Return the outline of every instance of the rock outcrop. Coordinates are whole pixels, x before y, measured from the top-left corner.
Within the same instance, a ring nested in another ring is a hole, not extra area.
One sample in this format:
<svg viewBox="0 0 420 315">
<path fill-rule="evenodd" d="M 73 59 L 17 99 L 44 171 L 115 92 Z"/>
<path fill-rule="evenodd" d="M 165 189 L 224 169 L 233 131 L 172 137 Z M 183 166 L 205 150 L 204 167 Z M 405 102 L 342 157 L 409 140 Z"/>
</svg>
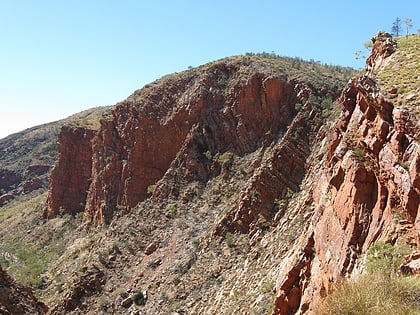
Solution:
<svg viewBox="0 0 420 315">
<path fill-rule="evenodd" d="M 0 191 L 8 191 L 13 189 L 17 187 L 23 179 L 22 177 L 19 173 L 12 171 L 4 169 L 0 169 Z"/>
<path fill-rule="evenodd" d="M 376 240 L 395 243 L 401 234 L 409 235 L 411 244 L 415 246 L 419 245 L 419 168 L 420 149 L 419 144 L 419 131 L 415 123 L 415 118 L 408 111 L 397 108 L 383 96 L 371 70 L 391 55 L 395 44 L 388 34 L 379 34 L 374 40 L 374 47 L 371 56 L 368 60 L 368 73 L 352 80 L 344 90 L 339 100 L 343 107 L 343 112 L 329 134 L 329 142 L 320 172 L 314 185 L 312 194 L 314 210 L 309 227 L 291 255 L 283 264 L 277 283 L 277 294 L 275 314 L 291 314 L 297 312 L 315 312 L 320 297 L 330 290 L 341 278 L 348 276 L 357 268 L 359 259 Z M 395 221 L 397 215 L 402 216 L 407 220 Z"/>
<path fill-rule="evenodd" d="M 93 130 L 78 127 L 64 126 L 61 130 L 58 140 L 58 153 L 56 165 L 52 171 L 49 187 L 50 194 L 47 200 L 47 207 L 44 217 L 51 218 L 55 217 L 59 214 L 60 210 L 73 215 L 84 210 L 87 192 L 91 181 L 92 148 L 91 143 L 94 134 Z"/>
<path fill-rule="evenodd" d="M 212 175 L 206 155 L 211 157 L 221 153 L 229 152 L 240 156 L 254 151 L 265 143 L 269 143 L 285 133 L 297 113 L 294 105 L 306 103 L 309 96 L 321 96 L 320 92 L 294 79 L 289 79 L 283 72 L 272 69 L 261 71 L 249 65 L 245 58 L 229 60 L 211 65 L 200 71 L 188 71 L 178 76 L 165 78 L 138 91 L 115 107 L 111 115 L 102 119 L 100 128 L 94 135 L 90 134 L 83 140 L 78 136 L 67 144 L 65 140 L 69 130 L 64 128 L 60 137 L 59 156 L 51 178 L 48 203 L 47 217 L 54 217 L 60 207 L 73 213 L 83 210 L 98 224 L 110 221 L 116 212 L 126 212 L 151 195 L 148 188 L 162 179 L 171 165 L 185 166 L 186 177 L 207 181 Z M 155 198 L 163 198 L 173 191 L 163 183 L 156 187 Z M 325 88 L 323 94 L 336 95 L 338 91 Z M 296 176 L 303 177 L 303 170 L 299 169 Z M 76 173 L 76 166 L 83 171 Z M 297 183 L 292 183 L 295 190 Z"/>
<path fill-rule="evenodd" d="M 103 106 L 89 109 L 73 115 L 65 119 L 33 127 L 11 135 L 0 140 L 0 207 L 4 206 L 9 201 L 23 195 L 23 198 L 29 198 L 36 194 L 46 192 L 48 188 L 51 171 L 55 161 L 56 155 L 56 145 L 59 133 L 62 126 L 82 126 L 86 129 L 96 129 L 100 116 L 111 107 Z M 77 166 L 74 170 L 77 172 Z"/>
<path fill-rule="evenodd" d="M 144 103 L 136 104 L 135 96 L 117 107 L 113 114 L 115 119 L 102 121 L 103 126 L 93 141 L 93 180 L 87 202 L 86 210 L 99 222 L 108 221 L 117 208 L 128 210 L 148 197 L 147 188 L 162 178 L 179 152 L 192 178 L 208 179 L 209 173 L 205 170 L 204 155 L 207 151 L 212 155 L 229 151 L 239 155 L 255 150 L 259 142 L 263 140 L 267 132 L 277 133 L 285 131 L 295 113 L 294 105 L 298 100 L 294 84 L 282 77 L 270 77 L 260 74 L 251 74 L 245 86 L 234 85 L 226 91 L 213 87 L 216 83 L 211 81 L 214 72 L 222 72 L 226 77 L 226 81 L 238 71 L 232 64 L 231 68 L 211 69 L 201 77 L 194 80 L 190 86 L 186 83 L 180 86 L 181 89 L 172 91 L 168 85 L 168 93 L 157 99 L 152 88 Z"/>
<path fill-rule="evenodd" d="M 11 200 L 12 200 L 17 196 L 21 194 L 27 194 L 36 190 L 46 187 L 47 183 L 46 175 L 47 175 L 51 166 L 45 165 L 30 165 L 25 171 L 21 172 L 14 171 L 5 169 L 0 169 L 0 193 L 3 192 L 0 196 L 0 207 L 4 205 Z"/>
<path fill-rule="evenodd" d="M 10 277 L 0 266 L 0 313 L 5 315 L 24 314 L 47 314 L 48 308 L 41 302 L 39 302 L 30 288 L 19 284 Z"/>
<path fill-rule="evenodd" d="M 85 298 L 100 292 L 106 280 L 103 271 L 96 266 L 92 266 L 90 269 L 86 268 L 82 270 L 83 274 L 79 277 L 77 279 L 73 279 L 71 284 L 72 290 L 67 293 L 62 302 L 57 304 L 50 310 L 49 314 L 55 315 L 64 314 L 74 311 L 76 309 L 79 311 L 83 311 L 88 307 L 84 302 L 83 304 Z"/>
</svg>

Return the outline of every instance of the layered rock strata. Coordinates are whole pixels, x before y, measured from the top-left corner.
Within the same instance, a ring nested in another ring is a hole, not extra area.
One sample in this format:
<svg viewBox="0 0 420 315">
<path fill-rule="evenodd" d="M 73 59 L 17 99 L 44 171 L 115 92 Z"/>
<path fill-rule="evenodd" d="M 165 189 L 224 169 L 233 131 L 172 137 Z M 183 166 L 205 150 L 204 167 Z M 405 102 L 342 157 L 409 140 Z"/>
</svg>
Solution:
<svg viewBox="0 0 420 315">
<path fill-rule="evenodd" d="M 274 314 L 292 314 L 298 312 L 316 313 L 320 297 L 326 294 L 341 279 L 350 275 L 358 265 L 359 259 L 376 240 L 394 243 L 402 236 L 409 236 L 409 242 L 414 246 L 419 246 L 419 195 L 420 191 L 419 174 L 420 147 L 419 142 L 419 130 L 415 123 L 415 117 L 408 111 L 397 108 L 383 96 L 371 70 L 384 62 L 391 56 L 395 42 L 386 34 L 379 34 L 374 40 L 374 49 L 368 61 L 367 73 L 352 80 L 344 90 L 339 100 L 343 107 L 343 112 L 328 136 L 328 143 L 321 170 L 313 187 L 312 200 L 314 211 L 311 217 L 309 227 L 287 259 L 282 263 L 277 282 L 277 295 Z M 395 220 L 399 216 L 407 219 Z"/>
<path fill-rule="evenodd" d="M 87 194 L 91 180 L 92 150 L 91 141 L 95 131 L 79 127 L 65 126 L 61 130 L 58 140 L 58 153 L 55 167 L 53 168 L 49 185 L 49 195 L 47 201 L 48 206 L 45 212 L 45 218 L 51 218 L 55 217 L 61 212 L 61 214 L 67 213 L 73 215 L 84 210 Z"/>
<path fill-rule="evenodd" d="M 266 142 L 276 140 L 284 134 L 297 113 L 295 103 L 305 104 L 309 95 L 318 95 L 319 92 L 296 80 L 291 80 L 281 71 L 268 70 L 264 72 L 257 71 L 242 60 L 233 60 L 214 64 L 199 72 L 191 71 L 174 78 L 170 77 L 160 80 L 158 84 L 150 84 L 116 106 L 111 115 L 102 119 L 100 128 L 97 132 L 63 129 L 60 136 L 59 155 L 51 177 L 47 213 L 47 217 L 54 217 L 59 209 L 72 213 L 83 211 L 97 224 L 109 222 L 115 213 L 126 212 L 150 196 L 150 188 L 163 178 L 172 163 L 185 165 L 190 179 L 207 180 L 212 173 L 206 167 L 206 154 L 213 156 L 218 153 L 230 152 L 239 156 L 254 151 Z M 160 198 L 164 198 L 163 188 L 158 188 Z M 324 94 L 338 92 L 325 89 Z M 300 169 L 297 176 L 303 176 Z M 297 182 L 291 185 L 296 188 Z"/>
</svg>

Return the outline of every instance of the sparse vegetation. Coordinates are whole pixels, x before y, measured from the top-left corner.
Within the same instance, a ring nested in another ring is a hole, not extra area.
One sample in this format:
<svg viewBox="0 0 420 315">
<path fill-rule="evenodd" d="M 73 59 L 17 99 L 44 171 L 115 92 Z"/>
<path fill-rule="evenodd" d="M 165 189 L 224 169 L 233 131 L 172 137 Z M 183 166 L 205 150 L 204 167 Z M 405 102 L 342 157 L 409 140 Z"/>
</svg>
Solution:
<svg viewBox="0 0 420 315">
<path fill-rule="evenodd" d="M 418 96 L 420 91 L 418 84 L 418 73 L 420 73 L 420 57 L 418 53 L 420 49 L 420 35 L 411 35 L 396 38 L 398 49 L 392 56 L 389 62 L 377 75 L 378 82 L 383 90 L 386 91 L 386 95 L 390 98 L 395 106 L 408 110 L 418 118 L 420 118 L 420 108 L 418 105 Z"/>
<path fill-rule="evenodd" d="M 360 147 L 357 147 L 353 149 L 353 152 L 355 156 L 361 158 L 365 157 L 366 153 L 364 149 Z"/>
<path fill-rule="evenodd" d="M 273 167 L 278 161 L 273 148 L 283 143 L 275 141 L 287 134 L 285 145 L 295 144 L 301 151 L 286 156 L 294 161 L 307 155 L 311 148 L 299 145 L 309 142 L 308 130 L 299 124 L 294 124 L 293 129 L 278 131 L 270 127 L 261 136 L 265 142 L 264 147 L 252 152 L 243 144 L 219 146 L 210 139 L 189 138 L 193 147 L 200 151 L 186 155 L 190 160 L 183 160 L 183 154 L 178 154 L 176 161 L 180 169 L 169 169 L 162 180 L 162 196 L 147 199 L 129 211 L 120 211 L 109 224 L 99 228 L 84 222 L 82 212 L 74 217 L 63 212 L 60 217 L 48 221 L 42 220 L 42 212 L 45 207 L 45 195 L 23 206 L 12 202 L 0 212 L 0 260 L 15 277 L 34 286 L 35 292 L 50 306 L 61 302 L 81 284 L 100 282 L 102 278 L 95 278 L 95 271 L 103 273 L 106 280 L 94 294 L 80 299 L 90 313 L 107 312 L 124 313 L 129 308 L 139 312 L 146 303 L 148 313 L 163 314 L 188 312 L 198 314 L 205 310 L 209 313 L 238 314 L 271 314 L 274 308 L 276 276 L 281 262 L 304 242 L 308 226 L 315 211 L 312 199 L 306 197 L 308 183 L 294 182 L 294 178 L 283 178 L 280 170 Z M 315 112 L 316 118 L 309 124 L 320 125 L 338 114 L 333 101 L 349 78 L 356 73 L 354 69 L 325 65 L 313 60 L 280 57 L 272 52 L 227 58 L 224 62 L 235 61 L 234 67 L 248 63 L 246 75 L 238 72 L 237 77 L 219 74 L 227 72 L 220 61 L 195 68 L 177 75 L 169 75 L 161 80 L 166 83 L 172 80 L 178 84 L 191 84 L 198 71 L 205 69 L 205 79 L 219 100 L 216 107 L 227 99 L 227 90 L 236 84 L 247 84 L 250 74 L 256 73 L 271 76 L 287 76 L 290 81 L 306 82 L 312 92 L 303 96 L 295 106 L 298 116 L 305 119 Z M 376 299 L 363 291 L 364 287 L 388 300 L 384 292 L 390 288 L 375 291 L 377 286 L 384 287 L 390 282 L 404 298 L 418 305 L 418 286 L 412 279 L 395 277 L 395 267 L 405 251 L 387 244 L 376 244 L 369 253 L 368 273 L 355 282 L 344 281 L 334 291 L 365 305 L 371 311 L 369 302 L 351 294 L 365 294 L 368 299 Z M 364 157 L 366 153 L 354 133 L 350 147 L 356 156 Z M 202 181 L 195 173 L 196 163 L 203 163 L 211 176 Z M 172 99 L 168 100 L 166 106 L 175 106 L 177 87 L 172 91 L 168 85 Z M 332 293 L 327 299 L 326 305 L 336 305 L 337 297 Z M 317 254 L 314 245 L 305 247 L 308 256 Z M 363 309 L 347 307 L 345 300 L 340 307 L 351 312 L 351 308 L 363 313 Z M 157 239 L 159 247 L 149 251 L 145 249 Z M 264 183 L 264 174 L 273 179 L 271 186 Z M 75 125 L 89 125 L 94 122 L 84 119 Z M 154 183 L 147 188 L 148 194 L 152 194 L 156 187 Z M 142 97 L 142 92 L 136 92 L 130 101 Z M 342 314 L 340 310 L 326 307 L 326 311 Z M 407 86 L 400 86 L 399 92 L 408 94 Z M 284 187 L 281 193 L 272 191 L 279 186 Z M 349 290 L 349 284 L 364 286 Z M 320 153 L 316 158 L 318 162 L 325 160 Z M 159 87 L 159 83 L 151 83 L 148 88 Z M 122 202 L 114 208 L 125 210 Z M 406 281 L 404 289 L 397 281 Z M 386 274 L 378 273 L 384 270 L 393 270 Z M 303 172 L 296 166 L 295 174 Z M 192 121 L 186 124 L 191 127 L 196 122 Z M 290 107 L 290 115 L 297 114 Z M 156 95 L 162 90 L 155 89 Z"/>
<path fill-rule="evenodd" d="M 406 28 L 406 36 L 410 35 L 409 34 L 409 30 L 413 28 L 413 26 L 412 19 L 407 17 L 407 18 L 404 19 L 404 24 Z"/>
<path fill-rule="evenodd" d="M 368 252 L 368 273 L 361 276 L 357 279 L 344 281 L 335 288 L 334 292 L 327 296 L 324 301 L 319 314 L 324 315 L 356 314 L 358 315 L 401 314 L 419 314 L 420 310 L 420 279 L 417 277 L 407 277 L 399 276 L 396 271 L 402 260 L 403 255 L 408 253 L 408 247 L 399 245 L 395 246 L 379 242 L 372 246 Z"/>
<path fill-rule="evenodd" d="M 147 193 L 149 194 L 153 194 L 154 191 L 156 187 L 156 184 L 151 184 L 153 185 L 149 185 L 147 188 Z"/>
<path fill-rule="evenodd" d="M 225 236 L 225 241 L 227 245 L 227 246 L 232 247 L 234 246 L 234 236 L 231 232 L 227 232 Z"/>
<path fill-rule="evenodd" d="M 367 267 L 367 271 L 372 274 L 378 272 L 380 272 L 390 276 L 397 274 L 398 269 L 403 261 L 404 256 L 410 253 L 410 248 L 405 245 L 399 245 L 395 246 L 390 244 L 381 242 L 376 242 L 369 250 L 367 256 L 368 260 Z"/>
<path fill-rule="evenodd" d="M 207 160 L 211 160 L 212 159 L 212 155 L 211 151 L 207 150 L 208 151 L 203 152 L 203 156 L 207 158 Z"/>
<path fill-rule="evenodd" d="M 175 212 L 177 208 L 177 204 L 175 203 L 171 203 L 167 205 L 165 209 L 166 211 L 171 212 Z"/>
<path fill-rule="evenodd" d="M 393 22 L 391 30 L 392 34 L 398 37 L 401 33 L 402 27 L 402 22 L 400 18 L 398 16 L 394 22 Z"/>
<path fill-rule="evenodd" d="M 220 163 L 222 163 L 232 159 L 234 155 L 232 154 L 234 153 L 228 152 L 223 152 L 225 153 L 218 154 L 215 156 L 215 160 Z"/>
<path fill-rule="evenodd" d="M 335 292 L 325 298 L 323 307 L 318 314 L 323 315 L 347 315 L 351 314 L 358 315 L 375 315 L 390 314 L 401 315 L 410 314 L 414 315 L 420 313 L 420 279 L 412 277 L 408 278 L 390 277 L 380 273 L 361 276 L 357 281 L 347 281 L 337 287 Z"/>
</svg>

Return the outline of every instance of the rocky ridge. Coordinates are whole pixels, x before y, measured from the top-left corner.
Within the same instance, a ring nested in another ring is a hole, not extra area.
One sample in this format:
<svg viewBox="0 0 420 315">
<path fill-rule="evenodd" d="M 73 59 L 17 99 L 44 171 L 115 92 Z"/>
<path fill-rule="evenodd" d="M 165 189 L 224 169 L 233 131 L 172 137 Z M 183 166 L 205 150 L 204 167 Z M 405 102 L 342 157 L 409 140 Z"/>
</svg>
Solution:
<svg viewBox="0 0 420 315">
<path fill-rule="evenodd" d="M 67 125 L 89 127 L 93 129 L 97 128 L 97 117 L 101 115 L 109 107 L 96 107 L 71 116 L 65 119 L 30 128 L 20 132 L 10 135 L 4 139 L 0 139 L 0 208 L 20 196 L 29 196 L 38 194 L 47 190 L 48 186 L 50 173 L 55 160 L 57 138 L 62 126 Z"/>
<path fill-rule="evenodd" d="M 418 247 L 419 173 L 419 130 L 415 116 L 410 110 L 392 102 L 386 86 L 381 86 L 377 79 L 383 68 L 391 64 L 399 45 L 387 34 L 381 33 L 374 37 L 374 47 L 363 72 L 349 81 L 340 68 L 331 75 L 324 66 L 292 59 L 285 64 L 283 59 L 254 56 L 233 57 L 161 79 L 137 91 L 102 118 L 99 129 L 64 127 L 61 132 L 56 164 L 52 173 L 45 214 L 49 220 L 28 233 L 39 238 L 47 227 L 54 227 L 55 232 L 76 224 L 72 238 L 66 239 L 66 249 L 43 275 L 43 288 L 38 291 L 53 314 L 141 313 L 164 314 L 317 314 L 322 297 L 329 293 L 341 279 L 356 276 L 363 271 L 366 251 L 377 241 Z M 408 272 L 416 273 L 418 253 L 414 252 L 405 262 Z M 84 224 L 76 223 L 80 213 L 84 214 Z"/>
<path fill-rule="evenodd" d="M 206 157 L 228 152 L 235 155 L 242 156 L 254 151 L 262 145 L 276 140 L 284 134 L 297 113 L 294 105 L 307 103 L 309 96 L 322 99 L 336 97 L 339 89 L 335 85 L 328 91 L 328 84 L 317 90 L 294 78 L 288 78 L 284 72 L 273 69 L 261 69 L 266 66 L 243 57 L 212 64 L 203 70 L 186 72 L 183 76 L 162 80 L 157 84 L 152 84 L 136 92 L 113 110 L 112 115 L 102 119 L 99 131 L 92 136 L 92 147 L 82 146 L 78 155 L 85 156 L 86 165 L 77 160 L 67 159 L 67 142 L 72 142 L 72 131 L 64 129 L 60 137 L 59 157 L 51 181 L 46 217 L 55 217 L 60 208 L 71 213 L 78 207 L 64 202 L 60 203 L 54 189 L 58 182 L 73 188 L 89 186 L 86 198 L 82 196 L 85 213 L 91 217 L 96 224 L 109 223 L 115 212 L 126 212 L 151 195 L 148 188 L 158 182 L 170 168 L 185 166 L 188 177 L 205 181 L 211 178 L 210 161 L 206 161 Z M 91 169 L 91 174 L 79 177 L 79 182 L 73 182 L 66 177 L 57 174 L 75 168 L 76 164 L 86 170 Z M 168 195 L 158 184 L 157 193 L 161 198 Z M 75 196 L 68 196 L 66 200 L 73 200 Z"/>
<path fill-rule="evenodd" d="M 54 218 L 61 212 L 75 214 L 74 210 L 82 211 L 92 225 L 110 224 L 112 230 L 102 242 L 119 242 L 128 237 L 118 230 L 135 230 L 133 237 L 145 240 L 139 244 L 144 252 L 136 268 L 125 272 L 133 274 L 130 281 L 142 283 L 141 287 L 153 288 L 159 282 L 161 287 L 171 287 L 165 293 L 170 301 L 165 305 L 166 310 L 182 296 L 193 306 L 192 312 L 212 314 L 216 310 L 204 301 L 194 301 L 195 291 L 203 290 L 202 294 L 211 296 L 215 287 L 200 289 L 207 277 L 223 277 L 224 273 L 235 275 L 223 265 L 235 265 L 234 261 L 227 262 L 228 256 L 221 258 L 213 257 L 213 242 L 228 237 L 245 246 L 239 232 L 249 236 L 251 244 L 256 245 L 268 229 L 281 219 L 288 206 L 287 201 L 298 191 L 309 166 L 308 161 L 319 128 L 333 115 L 332 100 L 337 98 L 348 77 L 338 79 L 344 69 L 338 69 L 334 76 L 324 75 L 320 70 L 317 87 L 305 77 L 303 71 L 291 72 L 272 63 L 276 58 L 251 58 L 246 56 L 227 59 L 175 76 L 168 76 L 136 92 L 126 100 L 117 105 L 110 115 L 103 118 L 99 130 L 85 139 L 87 144 L 91 138 L 91 147 L 83 145 L 73 149 L 74 139 L 86 134 L 80 130 L 63 129 L 60 136 L 57 162 L 52 173 L 45 217 Z M 148 311 L 159 313 L 158 292 L 149 292 Z M 76 165 L 81 169 L 92 170 L 90 176 L 64 176 L 66 170 L 75 169 Z M 227 248 L 241 266 L 244 262 L 241 257 L 247 253 Z M 185 265 L 180 276 L 170 263 L 171 259 Z M 182 277 L 185 284 L 177 288 L 172 285 L 172 277 Z M 194 249 L 189 242 L 183 246 L 178 243 L 192 238 L 201 245 Z M 78 187 L 85 187 L 90 184 L 86 194 L 72 195 Z M 326 66 L 302 63 L 299 67 L 318 68 L 326 71 Z M 67 188 L 67 192 L 57 194 L 58 183 Z M 258 260 L 259 251 L 255 248 L 248 254 Z M 231 299 L 226 305 L 215 304 L 220 310 L 230 308 Z M 103 260 L 99 263 L 109 267 L 117 262 Z M 64 303 L 52 309 L 57 312 L 67 308 Z M 289 241 L 282 244 L 289 245 L 297 232 L 294 228 Z M 165 274 L 165 281 L 155 279 L 159 273 Z M 108 280 L 103 290 L 112 285 L 116 280 Z M 202 272 L 210 266 L 212 276 Z M 69 202 L 81 201 L 82 208 Z M 266 307 L 266 296 L 260 309 Z M 127 265 L 129 257 L 123 255 Z M 152 273 L 146 272 L 151 268 L 156 270 Z"/>
<path fill-rule="evenodd" d="M 396 43 L 390 35 L 381 33 L 373 39 L 374 45 L 372 53 L 367 62 L 366 73 L 350 81 L 338 101 L 343 105 L 343 112 L 328 134 L 325 146 L 325 152 L 311 198 L 313 208 L 308 227 L 297 244 L 293 254 L 284 262 L 277 283 L 276 313 L 283 314 L 316 310 L 319 298 L 327 292 L 343 277 L 349 276 L 360 268 L 361 257 L 373 243 L 380 240 L 394 244 L 397 242 L 408 243 L 416 249 L 419 245 L 419 153 L 419 128 L 415 126 L 415 118 L 408 111 L 397 108 L 390 100 L 386 99 L 375 79 L 375 73 L 395 50 Z M 397 220 L 398 216 L 405 218 Z"/>
</svg>

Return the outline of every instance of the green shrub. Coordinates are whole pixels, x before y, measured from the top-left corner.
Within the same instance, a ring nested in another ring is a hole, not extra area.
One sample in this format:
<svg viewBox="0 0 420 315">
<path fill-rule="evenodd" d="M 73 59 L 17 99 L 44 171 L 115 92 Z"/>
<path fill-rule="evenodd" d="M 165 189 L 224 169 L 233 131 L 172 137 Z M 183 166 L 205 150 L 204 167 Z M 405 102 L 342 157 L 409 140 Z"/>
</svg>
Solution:
<svg viewBox="0 0 420 315">
<path fill-rule="evenodd" d="M 331 107 L 333 103 L 333 101 L 331 97 L 326 97 L 328 98 L 324 98 L 321 103 L 321 107 L 324 109 L 325 109 L 329 110 Z"/>
<path fill-rule="evenodd" d="M 227 232 L 225 236 L 225 240 L 228 247 L 233 247 L 234 245 L 234 237 L 232 233 L 231 232 Z"/>
<path fill-rule="evenodd" d="M 355 156 L 360 157 L 364 157 L 366 154 L 365 150 L 362 148 L 358 147 L 353 149 L 353 154 L 354 152 Z"/>
<path fill-rule="evenodd" d="M 211 160 L 212 159 L 212 155 L 211 151 L 207 150 L 207 151 L 202 153 L 202 155 L 208 159 L 209 160 Z"/>
<path fill-rule="evenodd" d="M 231 160 L 233 157 L 233 153 L 229 152 L 223 152 L 225 153 L 218 154 L 215 156 L 215 160 L 220 163 L 222 163 L 226 161 Z"/>
<path fill-rule="evenodd" d="M 383 273 L 389 275 L 395 274 L 403 261 L 404 256 L 410 253 L 410 248 L 405 245 L 394 245 L 382 242 L 378 242 L 371 246 L 367 253 L 367 270 L 370 274 L 378 272 Z"/>
<path fill-rule="evenodd" d="M 131 296 L 131 298 L 136 305 L 141 306 L 146 304 L 146 298 L 142 291 L 140 290 L 139 290 Z"/>
<path fill-rule="evenodd" d="M 156 187 L 156 184 L 152 184 L 148 186 L 147 189 L 147 193 L 149 194 L 153 194 L 154 191 Z"/>
<path fill-rule="evenodd" d="M 176 286 L 180 284 L 181 280 L 181 279 L 180 275 L 175 275 L 173 279 L 173 284 Z"/>
<path fill-rule="evenodd" d="M 174 212 L 176 210 L 177 206 L 177 204 L 175 203 L 171 203 L 167 205 L 165 209 L 166 209 L 166 211 L 170 212 Z"/>
</svg>

